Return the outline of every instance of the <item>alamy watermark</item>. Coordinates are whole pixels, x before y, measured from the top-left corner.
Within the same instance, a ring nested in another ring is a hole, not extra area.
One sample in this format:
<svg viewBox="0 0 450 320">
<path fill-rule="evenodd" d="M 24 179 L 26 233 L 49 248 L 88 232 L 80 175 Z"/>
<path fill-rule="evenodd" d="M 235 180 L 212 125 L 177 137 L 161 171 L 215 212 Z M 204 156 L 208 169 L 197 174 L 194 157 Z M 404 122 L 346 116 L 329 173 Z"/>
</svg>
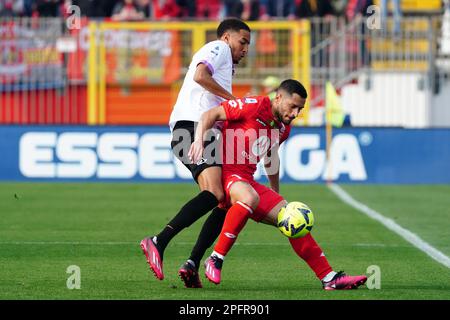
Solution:
<svg viewBox="0 0 450 320">
<path fill-rule="evenodd" d="M 204 138 L 204 147 L 202 157 L 196 164 L 200 165 L 204 163 L 209 164 L 219 164 L 236 165 L 245 164 L 256 165 L 261 159 L 264 163 L 267 175 L 271 175 L 276 174 L 279 170 L 280 161 L 273 161 L 277 156 L 280 143 L 280 139 L 283 133 L 281 129 L 276 128 L 266 129 L 225 129 L 222 132 L 215 128 L 205 131 Z M 193 162 L 187 157 L 191 144 L 191 134 L 187 129 L 180 128 L 173 131 L 173 151 L 177 158 L 187 165 Z"/>
<path fill-rule="evenodd" d="M 81 27 L 81 10 L 79 6 L 75 5 L 71 5 L 67 7 L 66 12 L 68 16 L 66 20 L 66 25 L 67 29 L 71 30 L 75 30 L 75 29 L 79 30 Z"/>
<path fill-rule="evenodd" d="M 69 290 L 77 289 L 81 289 L 81 270 L 79 266 L 75 265 L 71 265 L 67 267 L 66 272 L 68 274 L 70 274 L 66 282 L 66 285 Z"/>
<path fill-rule="evenodd" d="M 372 290 L 373 289 L 381 289 L 381 270 L 379 266 L 375 265 L 372 265 L 367 268 L 366 273 L 367 275 L 368 273 L 368 278 L 366 284 L 367 288 Z"/>
<path fill-rule="evenodd" d="M 366 21 L 366 25 L 369 30 L 381 30 L 382 28 L 381 15 L 381 8 L 376 5 L 372 5 L 367 8 L 367 9 L 366 13 L 369 14 Z"/>
<path fill-rule="evenodd" d="M 366 12 L 369 15 L 366 20 L 366 24 L 368 29 L 373 30 L 379 30 L 382 28 L 381 17 L 381 10 L 380 6 L 376 5 L 371 5 L 367 7 Z M 66 20 L 66 25 L 67 29 L 72 30 L 81 28 L 81 10 L 79 6 L 75 5 L 71 5 L 67 7 L 66 12 L 68 16 Z"/>
</svg>

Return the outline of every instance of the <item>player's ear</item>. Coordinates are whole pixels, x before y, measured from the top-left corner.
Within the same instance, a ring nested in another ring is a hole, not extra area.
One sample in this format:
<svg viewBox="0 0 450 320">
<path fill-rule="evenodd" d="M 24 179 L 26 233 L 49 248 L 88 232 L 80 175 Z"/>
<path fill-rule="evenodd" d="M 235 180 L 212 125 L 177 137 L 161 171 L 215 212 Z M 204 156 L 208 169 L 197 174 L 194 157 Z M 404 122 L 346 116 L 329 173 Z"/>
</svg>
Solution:
<svg viewBox="0 0 450 320">
<path fill-rule="evenodd" d="M 230 40 L 231 35 L 229 31 L 225 31 L 222 36 L 221 39 L 222 40 L 226 42 L 228 45 Z"/>
<path fill-rule="evenodd" d="M 282 93 L 279 89 L 276 94 L 275 100 L 279 103 L 281 101 L 282 97 Z"/>
</svg>

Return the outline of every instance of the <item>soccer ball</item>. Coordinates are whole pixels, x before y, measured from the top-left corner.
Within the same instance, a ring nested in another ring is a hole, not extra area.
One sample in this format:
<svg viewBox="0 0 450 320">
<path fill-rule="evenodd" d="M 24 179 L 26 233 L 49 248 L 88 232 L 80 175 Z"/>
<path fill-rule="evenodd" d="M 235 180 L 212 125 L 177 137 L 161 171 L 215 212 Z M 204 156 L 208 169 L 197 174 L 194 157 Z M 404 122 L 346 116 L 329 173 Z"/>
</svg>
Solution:
<svg viewBox="0 0 450 320">
<path fill-rule="evenodd" d="M 314 217 L 312 212 L 310 208 L 305 204 L 301 202 L 290 202 L 278 212 L 278 223 L 277 225 L 280 231 L 286 236 L 290 238 L 299 238 L 304 236 L 308 234 L 311 230 L 314 224 Z"/>
</svg>

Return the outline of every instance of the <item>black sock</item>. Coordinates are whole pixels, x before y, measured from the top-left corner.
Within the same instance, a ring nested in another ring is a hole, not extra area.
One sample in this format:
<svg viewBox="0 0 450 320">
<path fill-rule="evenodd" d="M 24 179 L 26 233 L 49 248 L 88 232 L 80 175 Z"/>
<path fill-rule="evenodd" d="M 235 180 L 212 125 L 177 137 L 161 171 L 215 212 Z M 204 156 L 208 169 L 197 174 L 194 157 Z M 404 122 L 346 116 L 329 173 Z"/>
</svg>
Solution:
<svg viewBox="0 0 450 320">
<path fill-rule="evenodd" d="M 183 229 L 188 227 L 211 210 L 219 203 L 214 195 L 214 194 L 208 191 L 203 191 L 184 205 L 179 212 L 167 225 L 157 236 L 157 242 L 156 246 L 158 249 L 162 259 L 163 252 L 170 240 Z"/>
<path fill-rule="evenodd" d="M 212 245 L 219 235 L 222 229 L 226 214 L 227 210 L 220 208 L 216 207 L 212 212 L 205 222 L 198 237 L 197 241 L 192 251 L 189 259 L 193 261 L 197 269 L 199 269 L 200 261 L 208 248 L 212 246 Z"/>
</svg>

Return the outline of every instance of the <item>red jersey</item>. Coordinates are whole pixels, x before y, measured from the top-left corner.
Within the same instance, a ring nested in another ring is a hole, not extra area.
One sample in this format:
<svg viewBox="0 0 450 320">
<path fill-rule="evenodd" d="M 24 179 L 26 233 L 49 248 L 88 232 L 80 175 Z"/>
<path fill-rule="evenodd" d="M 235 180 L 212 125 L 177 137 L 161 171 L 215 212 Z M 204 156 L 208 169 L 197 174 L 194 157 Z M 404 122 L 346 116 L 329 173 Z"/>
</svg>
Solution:
<svg viewBox="0 0 450 320">
<path fill-rule="evenodd" d="M 290 126 L 278 121 L 272 113 L 271 103 L 269 98 L 265 96 L 256 96 L 222 102 L 227 118 L 222 129 L 223 143 L 223 152 L 222 156 L 223 164 L 223 171 L 226 171 L 240 174 L 252 179 L 257 167 L 257 163 L 266 155 L 269 150 L 280 145 L 289 136 Z"/>
</svg>

